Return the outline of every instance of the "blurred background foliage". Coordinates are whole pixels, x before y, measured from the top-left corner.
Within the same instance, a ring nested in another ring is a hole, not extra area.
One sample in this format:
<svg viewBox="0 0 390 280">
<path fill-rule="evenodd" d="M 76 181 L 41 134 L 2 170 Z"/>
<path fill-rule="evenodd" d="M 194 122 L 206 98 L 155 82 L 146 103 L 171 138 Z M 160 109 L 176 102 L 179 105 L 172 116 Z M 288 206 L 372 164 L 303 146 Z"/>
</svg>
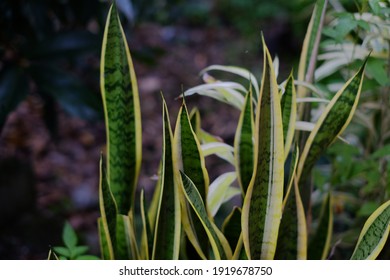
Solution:
<svg viewBox="0 0 390 280">
<path fill-rule="evenodd" d="M 20 153 L 30 158 L 20 158 L 16 152 L 10 152 L 10 143 L 4 144 L 4 140 L 21 141 L 8 136 L 10 130 L 4 130 L 11 113 L 27 101 L 39 104 L 39 116 L 50 136 L 41 149 L 47 149 L 48 143 L 59 143 L 64 135 L 64 126 L 71 129 L 74 118 L 84 120 L 76 132 L 67 132 L 74 140 L 69 142 L 73 152 L 66 156 L 66 170 L 91 169 L 90 176 L 97 178 L 97 165 L 99 152 L 104 146 L 104 129 L 99 84 L 99 68 L 101 41 L 109 2 L 100 0 L 0 0 L 0 213 L 0 258 L 45 258 L 48 243 L 59 245 L 63 221 L 69 218 L 76 229 L 85 227 L 85 212 L 92 211 L 92 232 L 96 232 L 94 222 L 98 213 L 97 197 L 82 209 L 83 215 L 75 214 L 74 204 L 68 200 L 80 201 L 82 196 L 92 196 L 79 187 L 68 197 L 62 193 L 55 203 L 44 204 L 43 208 L 50 207 L 49 217 L 60 216 L 57 221 L 33 218 L 27 225 L 17 222 L 27 213 L 31 213 L 42 192 L 42 188 L 35 189 L 40 180 L 47 185 L 44 192 L 56 192 L 55 183 L 69 180 L 70 173 L 60 171 L 55 180 L 41 179 L 40 169 L 50 169 L 47 163 L 42 168 L 37 162 L 53 151 L 45 151 L 37 156 L 30 151 Z M 144 140 L 150 150 L 150 161 L 142 164 L 154 167 L 146 173 L 156 172 L 159 158 L 155 144 L 155 134 L 160 134 L 160 115 L 154 108 L 160 108 L 159 96 L 155 94 L 152 99 L 143 89 L 158 92 L 165 87 L 173 91 L 171 97 L 176 97 L 180 91 L 180 85 L 191 86 L 198 83 L 198 71 L 212 63 L 231 64 L 247 68 L 257 74 L 261 64 L 260 31 L 264 33 L 269 48 L 273 56 L 277 54 L 281 61 L 280 77 L 286 78 L 292 67 L 296 68 L 302 43 L 314 2 L 310 0 L 285 1 L 280 0 L 117 0 L 123 25 L 129 39 L 139 78 L 141 92 L 144 96 L 143 114 L 152 120 L 145 122 Z M 379 0 L 330 0 L 320 53 L 318 68 L 322 68 L 316 85 L 329 97 L 337 86 L 357 68 L 364 50 L 376 50 L 380 55 L 371 57 L 367 66 L 367 76 L 358 113 L 345 136 L 349 144 L 339 141 L 332 146 L 315 171 L 314 183 L 321 188 L 332 188 L 336 190 L 336 211 L 339 215 L 335 222 L 340 234 L 334 241 L 341 249 L 350 250 L 361 224 L 377 205 L 390 197 L 389 175 L 390 171 L 389 156 L 390 127 L 389 98 L 389 10 L 382 7 Z M 227 134 L 233 140 L 236 122 L 229 111 L 216 111 L 212 103 L 204 105 L 209 108 L 205 115 L 210 121 L 205 120 L 206 124 Z M 22 114 L 26 126 L 38 127 L 35 118 Z M 341 65 L 327 64 L 341 57 L 349 57 Z M 96 247 L 96 238 L 86 236 L 84 241 Z M 97 190 L 97 181 L 86 181 L 90 189 Z M 85 155 L 92 163 L 80 163 L 79 154 Z M 69 152 L 59 146 L 55 153 Z M 199 52 L 209 48 L 213 49 L 207 55 Z M 335 249 L 335 258 L 344 251 Z M 176 80 L 169 80 L 168 75 L 177 75 Z M 358 15 L 372 14 L 374 19 Z M 144 78 L 146 72 L 155 75 Z M 192 72 L 191 80 L 185 76 Z M 218 118 L 223 125 L 215 124 Z M 33 230 L 37 236 L 31 237 Z M 76 146 L 81 141 L 83 146 Z M 19 176 L 19 180 L 11 180 Z"/>
</svg>

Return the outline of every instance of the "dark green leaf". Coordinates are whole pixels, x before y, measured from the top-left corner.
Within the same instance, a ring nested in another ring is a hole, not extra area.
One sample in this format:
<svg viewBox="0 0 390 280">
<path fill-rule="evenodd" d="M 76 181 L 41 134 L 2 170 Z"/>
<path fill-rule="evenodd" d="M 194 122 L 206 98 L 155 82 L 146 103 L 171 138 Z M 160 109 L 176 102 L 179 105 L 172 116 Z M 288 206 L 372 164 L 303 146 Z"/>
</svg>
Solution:
<svg viewBox="0 0 390 280">
<path fill-rule="evenodd" d="M 79 117 L 88 120 L 94 120 L 101 119 L 103 115 L 102 112 L 102 107 L 101 100 L 98 94 L 93 92 L 82 83 L 80 79 L 76 78 L 75 76 L 57 68 L 51 66 L 34 64 L 28 69 L 37 86 L 39 91 L 54 98 L 62 107 L 66 112 L 73 116 Z"/>
</svg>

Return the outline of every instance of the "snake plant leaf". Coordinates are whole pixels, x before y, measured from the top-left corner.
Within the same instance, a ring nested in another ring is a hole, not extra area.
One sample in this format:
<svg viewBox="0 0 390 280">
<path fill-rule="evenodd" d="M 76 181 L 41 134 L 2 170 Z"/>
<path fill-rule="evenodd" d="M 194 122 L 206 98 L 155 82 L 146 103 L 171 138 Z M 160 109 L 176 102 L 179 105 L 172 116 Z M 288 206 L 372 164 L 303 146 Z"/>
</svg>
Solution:
<svg viewBox="0 0 390 280">
<path fill-rule="evenodd" d="M 159 203 L 155 230 L 154 237 L 154 241 L 152 259 L 164 259 L 173 260 L 178 259 L 179 255 L 180 236 L 181 226 L 180 205 L 177 180 L 175 180 L 174 166 L 172 148 L 173 137 L 169 119 L 168 110 L 164 98 L 163 99 L 163 148 L 161 176 L 161 186 Z"/>
<path fill-rule="evenodd" d="M 258 82 L 256 78 L 251 72 L 246 69 L 240 67 L 234 66 L 216 65 L 212 65 L 202 70 L 200 74 L 203 75 L 208 72 L 211 71 L 220 71 L 229 73 L 234 74 L 249 80 L 252 86 L 255 92 L 255 96 L 251 96 L 254 98 L 254 101 L 257 101 L 259 94 L 259 86 Z"/>
<path fill-rule="evenodd" d="M 218 81 L 212 83 L 196 86 L 184 92 L 184 96 L 188 96 L 192 95 L 196 93 L 200 95 L 209 97 L 230 105 L 238 109 L 240 109 L 243 103 L 244 99 L 242 93 L 246 90 L 241 84 L 234 82 L 222 82 Z"/>
<path fill-rule="evenodd" d="M 242 224 L 243 240 L 246 252 L 249 259 L 273 259 L 275 251 L 282 210 L 284 166 L 284 159 L 283 128 L 279 92 L 271 57 L 263 37 L 264 59 L 263 74 L 259 99 L 259 103 L 256 109 L 254 157 L 254 173 L 244 199 L 242 214 Z"/>
<path fill-rule="evenodd" d="M 161 181 L 162 175 L 161 177 L 162 169 L 162 161 L 160 161 L 157 177 L 158 178 L 155 185 L 152 199 L 147 213 L 149 222 L 151 228 L 151 232 L 154 232 L 159 203 L 161 191 Z"/>
<path fill-rule="evenodd" d="M 284 194 L 283 199 L 283 208 L 285 207 L 288 197 L 293 185 L 294 179 L 295 181 L 295 176 L 298 163 L 299 155 L 299 149 L 297 145 L 295 145 L 295 147 L 292 153 L 291 154 L 291 158 L 290 163 L 289 161 L 290 166 L 288 174 L 288 178 L 287 182 L 285 182 Z"/>
<path fill-rule="evenodd" d="M 371 260 L 375 259 L 379 254 L 383 248 L 385 244 L 388 239 L 390 231 L 390 200 L 383 204 L 369 217 L 364 225 L 359 237 L 355 248 L 351 258 L 353 260 Z"/>
<path fill-rule="evenodd" d="M 228 242 L 225 237 L 210 218 L 204 203 L 200 194 L 197 188 L 189 177 L 181 171 L 180 172 L 181 178 L 183 183 L 182 186 L 187 200 L 196 214 L 199 218 L 207 234 L 207 237 L 211 245 L 214 255 L 217 260 L 223 260 L 232 258 L 232 252 Z"/>
<path fill-rule="evenodd" d="M 132 61 L 129 50 L 119 18 L 115 4 L 110 7 L 104 33 L 101 58 L 100 83 L 105 115 L 107 146 L 107 178 L 118 207 L 118 212 L 125 215 L 129 212 L 134 203 L 134 197 L 138 176 L 140 170 L 142 145 L 141 132 L 141 120 L 139 99 L 137 83 Z"/>
<path fill-rule="evenodd" d="M 222 225 L 222 232 L 228 241 L 231 248 L 235 248 L 233 256 L 233 259 L 247 259 L 244 248 L 243 244 L 241 226 L 241 218 L 242 212 L 240 208 L 234 207 L 230 214 L 226 217 Z"/>
<path fill-rule="evenodd" d="M 145 192 L 142 188 L 140 195 L 140 213 L 142 224 L 142 228 L 141 247 L 141 251 L 140 253 L 141 259 L 149 260 L 151 255 L 152 255 L 153 243 L 153 236 L 148 216 L 146 212 Z"/>
<path fill-rule="evenodd" d="M 241 112 L 239 120 L 236 131 L 234 143 L 235 165 L 237 172 L 239 185 L 240 185 L 243 194 L 244 196 L 246 192 L 253 174 L 253 167 L 254 163 L 253 154 L 254 145 L 253 140 L 254 126 L 253 113 L 252 92 L 251 88 L 250 88 L 245 99 L 244 106 Z"/>
<path fill-rule="evenodd" d="M 191 174 L 191 179 L 197 187 L 203 201 L 206 201 L 209 183 L 209 179 L 201 146 L 191 125 L 186 105 L 183 98 L 183 103 L 179 111 L 175 131 L 175 142 L 177 150 L 177 160 L 181 169 L 187 174 Z"/>
<path fill-rule="evenodd" d="M 218 211 L 220 207 L 226 200 L 226 194 L 228 190 L 231 185 L 236 179 L 236 172 L 226 172 L 218 177 L 210 184 L 207 198 L 210 211 L 212 216 L 214 217 Z"/>
<path fill-rule="evenodd" d="M 233 152 L 234 154 L 234 148 L 231 146 L 227 144 L 219 142 L 209 142 L 211 143 L 206 143 L 201 145 L 201 147 L 204 157 L 210 156 L 211 155 L 215 155 L 222 159 L 226 160 L 228 162 L 233 165 L 234 165 L 234 161 L 235 163 Z"/>
<path fill-rule="evenodd" d="M 135 238 L 135 232 L 132 221 L 130 217 L 126 215 L 119 214 L 117 215 L 116 234 L 115 259 L 120 260 L 139 259 L 137 246 Z"/>
<path fill-rule="evenodd" d="M 184 98 L 183 99 L 183 103 L 179 111 L 175 129 L 174 140 L 174 147 L 173 151 L 175 164 L 177 169 L 191 175 L 191 179 L 196 187 L 201 196 L 202 201 L 206 203 L 205 208 L 209 214 L 210 213 L 207 205 L 207 196 L 209 185 L 209 177 L 205 165 L 205 161 L 200 144 L 192 128 Z M 202 257 L 208 255 L 209 245 L 206 231 L 196 213 L 188 203 L 183 194 L 181 195 L 182 213 L 182 224 L 185 231 L 186 235 L 198 254 Z"/>
<path fill-rule="evenodd" d="M 109 245 L 105 229 L 104 230 L 104 225 L 101 217 L 99 217 L 97 221 L 98 221 L 98 229 L 99 239 L 100 249 L 101 255 L 103 260 L 107 260 L 114 259 L 112 246 L 110 241 L 110 245 Z"/>
<path fill-rule="evenodd" d="M 99 171 L 100 176 L 99 183 L 99 202 L 101 217 L 99 225 L 100 225 L 100 241 L 104 250 L 102 250 L 104 260 L 107 256 L 110 260 L 115 258 L 116 237 L 117 211 L 117 207 L 109 186 L 106 175 L 106 169 L 105 171 L 103 156 L 100 156 Z"/>
<path fill-rule="evenodd" d="M 307 208 L 310 190 L 306 189 L 307 184 L 303 184 L 316 161 L 322 152 L 332 143 L 336 140 L 339 135 L 343 132 L 350 122 L 356 109 L 360 96 L 364 74 L 364 70 L 366 62 L 365 61 L 359 71 L 352 77 L 346 83 L 335 95 L 332 99 L 330 103 L 328 103 L 312 131 L 310 133 L 307 140 L 299 160 L 297 172 L 298 182 L 300 182 L 301 194 L 306 211 Z"/>
<path fill-rule="evenodd" d="M 294 83 L 293 73 L 292 72 L 287 80 L 285 87 L 285 91 L 281 99 L 282 118 L 283 122 L 284 149 L 285 159 L 286 159 L 290 150 L 293 139 L 295 132 L 295 126 L 297 113 L 296 96 L 295 88 Z"/>
<path fill-rule="evenodd" d="M 307 82 L 312 83 L 314 79 L 314 73 L 317 59 L 318 51 L 322 30 L 322 28 L 325 16 L 328 0 L 317 0 L 310 20 L 306 34 L 304 40 L 299 63 L 298 76 L 298 80 Z M 299 86 L 297 94 L 299 98 L 305 97 L 307 94 L 307 90 L 303 87 Z"/>
<path fill-rule="evenodd" d="M 333 201 L 331 192 L 329 192 L 326 197 L 321 210 L 318 226 L 314 235 L 311 239 L 308 246 L 308 259 L 313 260 L 318 260 L 322 259 L 323 260 L 327 258 L 329 251 L 333 228 Z"/>
<path fill-rule="evenodd" d="M 201 127 L 201 118 L 200 113 L 198 108 L 193 108 L 191 111 L 190 115 L 190 119 L 191 125 L 198 139 L 200 139 Z"/>
<path fill-rule="evenodd" d="M 307 257 L 307 233 L 305 213 L 299 192 L 298 184 L 295 183 L 286 199 L 287 199 L 286 204 L 284 205 L 281 223 L 280 226 L 276 251 L 275 255 L 275 259 L 292 260 L 305 260 Z"/>
</svg>

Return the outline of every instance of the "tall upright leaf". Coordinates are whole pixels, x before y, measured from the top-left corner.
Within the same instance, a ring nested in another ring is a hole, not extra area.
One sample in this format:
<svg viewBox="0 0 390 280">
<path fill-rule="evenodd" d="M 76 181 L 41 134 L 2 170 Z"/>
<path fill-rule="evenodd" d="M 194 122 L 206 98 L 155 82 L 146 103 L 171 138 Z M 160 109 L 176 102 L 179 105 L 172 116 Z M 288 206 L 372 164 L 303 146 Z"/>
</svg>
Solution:
<svg viewBox="0 0 390 280">
<path fill-rule="evenodd" d="M 108 184 L 106 175 L 106 171 L 104 165 L 103 157 L 101 155 L 100 159 L 99 168 L 100 177 L 99 184 L 99 201 L 101 217 L 99 220 L 99 225 L 100 241 L 102 249 L 102 254 L 104 259 L 115 259 L 116 239 L 117 212 L 116 204 Z"/>
<path fill-rule="evenodd" d="M 328 0 L 317 0 L 308 27 L 304 40 L 299 63 L 298 78 L 299 81 L 303 81 L 311 83 L 314 81 L 314 72 L 316 64 L 318 51 L 322 30 Z M 301 98 L 305 97 L 307 93 L 307 89 L 300 86 L 298 89 L 298 97 Z"/>
<path fill-rule="evenodd" d="M 274 256 L 282 211 L 284 163 L 283 127 L 279 93 L 271 57 L 263 38 L 264 58 L 263 72 L 259 102 L 256 110 L 255 133 L 254 166 L 254 173 L 247 191 L 244 201 L 242 213 L 242 223 L 243 239 L 246 252 L 249 259 L 272 259 Z"/>
<path fill-rule="evenodd" d="M 235 155 L 235 161 L 238 178 L 238 181 L 244 196 L 246 192 L 253 174 L 253 167 L 254 163 L 253 154 L 253 135 L 254 129 L 253 112 L 252 93 L 252 89 L 250 88 L 245 99 L 244 106 L 241 113 L 237 127 L 234 143 Z"/>
<path fill-rule="evenodd" d="M 136 78 L 129 50 L 121 24 L 118 15 L 116 6 L 114 2 L 109 11 L 104 34 L 101 57 L 101 67 L 100 76 L 101 90 L 105 114 L 107 145 L 107 176 L 111 190 L 117 203 L 119 213 L 126 215 L 133 206 L 134 197 L 141 160 L 141 120 L 139 100 Z"/>
<path fill-rule="evenodd" d="M 276 251 L 275 255 L 275 259 L 288 259 L 292 260 L 299 259 L 307 259 L 307 232 L 305 215 L 303 205 L 300 196 L 298 186 L 295 180 L 295 183 L 288 195 L 283 211 Z"/>
<path fill-rule="evenodd" d="M 370 260 L 375 259 L 380 253 L 389 237 L 390 231 L 390 200 L 380 206 L 367 220 L 361 232 L 356 246 L 352 255 L 351 259 Z"/>
<path fill-rule="evenodd" d="M 287 81 L 285 87 L 285 91 L 281 99 L 281 104 L 283 124 L 284 148 L 285 157 L 286 159 L 290 150 L 295 132 L 295 127 L 297 112 L 296 93 L 294 83 L 293 75 L 292 71 Z"/>
<path fill-rule="evenodd" d="M 174 152 L 174 158 L 177 168 L 189 175 L 201 197 L 208 214 L 210 214 L 207 204 L 207 196 L 209 184 L 209 179 L 205 164 L 204 157 L 197 137 L 191 125 L 186 105 L 183 98 L 183 103 L 179 111 L 175 129 L 174 141 L 175 145 Z M 189 240 L 195 249 L 198 255 L 203 258 L 208 256 L 209 246 L 206 230 L 205 231 L 201 221 L 187 201 L 181 195 L 182 211 L 182 219 L 183 227 Z"/>
<path fill-rule="evenodd" d="M 153 255 L 153 259 L 178 259 L 179 255 L 180 235 L 181 226 L 180 219 L 180 205 L 177 180 L 175 180 L 175 176 L 172 149 L 172 140 L 173 138 L 169 118 L 168 110 L 164 98 L 163 101 L 163 154 L 161 174 L 161 182 L 160 196 L 154 238 Z"/>
</svg>

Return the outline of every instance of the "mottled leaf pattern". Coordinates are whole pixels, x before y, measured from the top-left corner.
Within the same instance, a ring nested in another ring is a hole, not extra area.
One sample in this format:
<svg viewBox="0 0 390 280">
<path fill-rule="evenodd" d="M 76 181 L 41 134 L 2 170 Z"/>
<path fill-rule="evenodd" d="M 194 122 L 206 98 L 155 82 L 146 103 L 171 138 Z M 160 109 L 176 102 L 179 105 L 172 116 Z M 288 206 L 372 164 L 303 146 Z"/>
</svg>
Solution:
<svg viewBox="0 0 390 280">
<path fill-rule="evenodd" d="M 271 57 L 263 39 L 264 57 L 264 65 L 263 70 L 262 85 L 259 98 L 259 103 L 256 110 L 254 162 L 255 162 L 254 173 L 252 178 L 244 200 L 242 218 L 243 241 L 248 258 L 253 259 L 272 259 L 274 256 L 282 211 L 283 188 L 284 162 L 283 131 L 279 93 Z"/>
<path fill-rule="evenodd" d="M 201 197 L 196 187 L 189 177 L 180 171 L 181 178 L 183 182 L 183 187 L 187 200 L 196 214 L 199 218 L 207 234 L 208 239 L 210 242 L 214 255 L 216 259 L 230 259 L 232 255 L 231 249 L 226 239 L 214 223 L 210 220 L 207 212 Z"/>
<path fill-rule="evenodd" d="M 130 210 L 133 204 L 134 197 L 141 160 L 141 120 L 139 100 L 137 84 L 132 62 L 126 40 L 120 23 L 115 4 L 110 7 L 104 34 L 101 59 L 101 90 L 105 114 L 107 141 L 107 176 L 111 190 L 117 203 L 119 213 L 126 215 Z"/>
<path fill-rule="evenodd" d="M 254 162 L 253 155 L 254 145 L 253 141 L 254 129 L 253 113 L 252 92 L 251 87 L 245 99 L 244 106 L 241 113 L 236 132 L 234 144 L 235 154 L 235 163 L 238 177 L 238 181 L 244 196 L 246 192 L 253 174 L 253 168 Z"/>
<path fill-rule="evenodd" d="M 168 110 L 164 98 L 163 101 L 163 156 L 161 174 L 161 186 L 160 195 L 154 239 L 153 254 L 153 259 L 166 259 L 170 260 L 174 259 L 178 259 L 179 255 L 180 235 L 181 226 L 180 219 L 180 204 L 177 184 L 175 179 L 173 158 L 172 149 L 172 132 L 169 120 Z"/>
<path fill-rule="evenodd" d="M 388 201 L 381 205 L 367 220 L 362 230 L 360 235 L 356 246 L 351 259 L 367 260 L 374 259 L 378 256 L 384 246 L 386 242 L 389 237 L 390 229 L 390 201 Z"/>
</svg>

